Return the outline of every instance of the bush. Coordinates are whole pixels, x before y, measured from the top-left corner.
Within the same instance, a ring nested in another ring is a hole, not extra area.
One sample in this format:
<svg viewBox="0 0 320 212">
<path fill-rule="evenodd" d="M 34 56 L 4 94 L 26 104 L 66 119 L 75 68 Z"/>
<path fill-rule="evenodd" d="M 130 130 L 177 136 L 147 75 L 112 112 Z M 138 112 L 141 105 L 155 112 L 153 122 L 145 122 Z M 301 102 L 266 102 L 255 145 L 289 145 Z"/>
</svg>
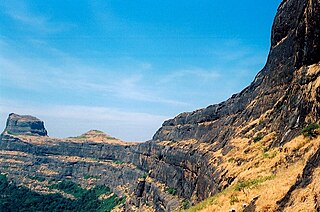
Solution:
<svg viewBox="0 0 320 212">
<path fill-rule="evenodd" d="M 57 184 L 54 184 L 48 187 L 51 189 L 56 189 L 64 191 L 64 192 L 72 195 L 77 198 L 83 195 L 86 190 L 82 188 L 77 184 L 69 180 L 63 180 L 63 181 Z"/>
<path fill-rule="evenodd" d="M 190 204 L 189 200 L 186 199 L 182 202 L 182 206 L 184 210 L 185 210 L 189 208 L 190 208 L 191 204 Z"/>
<path fill-rule="evenodd" d="M 253 138 L 254 143 L 255 142 L 258 142 L 264 138 L 264 136 L 259 135 Z"/>
<path fill-rule="evenodd" d="M 172 187 L 169 188 L 166 190 L 169 194 L 174 195 L 176 195 L 177 190 L 174 188 L 170 188 Z"/>
<path fill-rule="evenodd" d="M 148 173 L 143 173 L 145 174 L 141 175 L 141 178 L 145 179 L 149 176 Z"/>
<path fill-rule="evenodd" d="M 234 205 L 235 203 L 239 202 L 238 197 L 233 195 L 231 195 L 230 200 L 230 205 Z"/>
<path fill-rule="evenodd" d="M 91 179 L 89 178 L 96 179 L 100 179 L 100 177 L 99 176 L 89 175 L 84 175 L 84 179 Z"/>
<path fill-rule="evenodd" d="M 115 160 L 117 161 L 114 161 L 114 163 L 120 165 L 124 164 L 124 162 L 119 160 Z"/>
<path fill-rule="evenodd" d="M 315 138 L 316 137 L 319 135 L 319 132 L 316 130 L 320 128 L 319 124 L 315 123 L 311 123 L 309 124 L 301 130 L 301 134 L 305 137 Z"/>
<path fill-rule="evenodd" d="M 233 157 L 232 157 L 228 159 L 228 162 L 231 163 L 235 162 L 235 158 Z"/>
</svg>

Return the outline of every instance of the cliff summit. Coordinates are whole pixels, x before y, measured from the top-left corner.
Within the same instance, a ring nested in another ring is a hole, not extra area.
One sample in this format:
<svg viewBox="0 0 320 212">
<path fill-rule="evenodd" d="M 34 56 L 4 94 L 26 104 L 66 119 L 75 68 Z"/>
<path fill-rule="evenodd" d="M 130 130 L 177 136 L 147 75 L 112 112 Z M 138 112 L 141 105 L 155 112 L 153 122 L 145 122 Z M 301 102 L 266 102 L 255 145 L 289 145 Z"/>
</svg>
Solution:
<svg viewBox="0 0 320 212">
<path fill-rule="evenodd" d="M 47 136 L 47 130 L 45 129 L 44 122 L 37 118 L 29 115 L 19 115 L 14 113 L 10 113 L 6 123 L 6 127 L 3 133 L 3 134 L 22 135 L 43 136 Z"/>
</svg>

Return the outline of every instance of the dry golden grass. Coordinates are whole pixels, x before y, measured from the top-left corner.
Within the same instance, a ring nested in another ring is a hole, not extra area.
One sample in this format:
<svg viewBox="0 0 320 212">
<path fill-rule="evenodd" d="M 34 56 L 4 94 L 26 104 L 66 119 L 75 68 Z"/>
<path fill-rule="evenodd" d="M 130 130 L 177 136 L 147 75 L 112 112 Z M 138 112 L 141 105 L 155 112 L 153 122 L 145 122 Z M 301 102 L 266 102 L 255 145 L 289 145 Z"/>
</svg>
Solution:
<svg viewBox="0 0 320 212">
<path fill-rule="evenodd" d="M 192 207 L 187 211 L 191 212 L 198 211 L 210 212 L 219 211 L 228 211 L 233 208 L 240 212 L 243 208 L 242 204 L 249 204 L 254 197 L 259 196 L 258 200 L 256 201 L 257 211 L 277 211 L 277 206 L 276 202 L 282 198 L 296 181 L 297 177 L 301 174 L 308 158 L 313 155 L 320 146 L 320 138 L 314 139 L 305 138 L 300 136 L 285 144 L 282 148 L 266 148 L 273 143 L 274 134 L 265 135 L 260 141 L 250 143 L 250 139 L 234 139 L 229 143 L 234 147 L 228 154 L 224 155 L 220 151 L 211 153 L 213 158 L 219 157 L 223 162 L 219 167 L 221 171 L 227 171 L 227 176 L 236 177 L 235 181 L 225 190 L 218 194 Z M 320 196 L 320 180 L 316 180 L 304 190 L 294 192 L 293 199 L 294 204 L 286 211 L 312 211 L 314 204 L 314 196 Z M 317 169 L 317 173 L 314 174 L 314 179 L 320 174 L 320 169 Z M 244 183 L 248 183 L 241 189 L 236 189 Z M 213 159 L 210 165 L 217 165 Z"/>
<path fill-rule="evenodd" d="M 24 135 L 20 135 L 14 136 L 16 135 L 9 135 L 15 137 L 16 137 L 23 141 L 24 142 L 36 145 L 41 145 L 54 146 L 58 144 L 62 140 L 55 138 L 51 138 L 43 136 L 36 136 Z"/>
<path fill-rule="evenodd" d="M 36 145 L 42 145 L 53 146 L 57 145 L 62 142 L 85 143 L 83 142 L 100 143 L 115 145 L 126 145 L 124 146 L 132 145 L 136 145 L 139 143 L 137 142 L 125 142 L 119 139 L 111 137 L 111 136 L 106 134 L 102 132 L 97 131 L 98 133 L 94 133 L 95 131 L 93 130 L 77 137 L 71 137 L 63 139 L 56 138 L 43 136 L 18 135 L 14 135 L 6 134 L 10 136 L 18 138 L 24 142 Z"/>
<path fill-rule="evenodd" d="M 0 155 L 10 155 L 17 156 L 15 155 L 20 156 L 27 157 L 31 155 L 24 152 L 16 151 L 14 151 L 0 150 Z"/>
<path fill-rule="evenodd" d="M 52 176 L 60 174 L 56 171 L 49 168 L 47 164 L 42 164 L 44 165 L 41 165 L 39 169 L 36 171 L 42 174 L 48 176 Z"/>
<path fill-rule="evenodd" d="M 320 195 L 320 178 L 319 180 L 320 172 L 320 168 L 316 168 L 312 176 L 312 183 L 307 186 L 306 188 L 300 189 L 297 190 L 293 192 L 288 205 L 285 209 L 284 211 L 286 212 L 297 211 L 316 211 L 315 207 L 316 203 L 319 207 L 320 199 L 319 200 Z"/>
<path fill-rule="evenodd" d="M 10 166 L 13 164 L 23 164 L 26 162 L 19 160 L 15 159 L 11 159 L 10 157 L 10 159 L 6 158 L 0 158 L 0 163 L 7 164 L 5 163 L 10 164 Z"/>
</svg>

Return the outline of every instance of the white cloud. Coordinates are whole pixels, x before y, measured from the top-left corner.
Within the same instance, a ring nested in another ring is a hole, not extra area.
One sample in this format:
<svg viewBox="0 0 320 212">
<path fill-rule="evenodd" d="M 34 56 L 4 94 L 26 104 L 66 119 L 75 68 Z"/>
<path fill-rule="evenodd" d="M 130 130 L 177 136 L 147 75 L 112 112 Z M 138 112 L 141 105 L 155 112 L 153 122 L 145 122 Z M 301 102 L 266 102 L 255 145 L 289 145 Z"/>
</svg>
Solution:
<svg viewBox="0 0 320 212">
<path fill-rule="evenodd" d="M 149 63 L 137 61 L 131 58 L 123 59 L 125 66 L 112 68 L 106 67 L 100 67 L 97 65 L 89 65 L 84 62 L 65 53 L 55 48 L 48 47 L 46 44 L 40 44 L 51 54 L 54 59 L 54 63 L 50 63 L 50 60 L 38 58 L 26 58 L 14 50 L 11 50 L 14 56 L 7 56 L 0 52 L 0 80 L 8 80 L 16 86 L 30 91 L 41 90 L 45 88 L 53 88 L 66 89 L 72 91 L 76 94 L 87 93 L 98 93 L 102 96 L 112 96 L 116 98 L 145 102 L 158 103 L 176 106 L 185 106 L 187 103 L 169 99 L 160 95 L 153 89 L 143 85 L 143 75 L 151 69 L 152 65 Z M 7 50 L 10 48 L 8 45 Z"/>
</svg>

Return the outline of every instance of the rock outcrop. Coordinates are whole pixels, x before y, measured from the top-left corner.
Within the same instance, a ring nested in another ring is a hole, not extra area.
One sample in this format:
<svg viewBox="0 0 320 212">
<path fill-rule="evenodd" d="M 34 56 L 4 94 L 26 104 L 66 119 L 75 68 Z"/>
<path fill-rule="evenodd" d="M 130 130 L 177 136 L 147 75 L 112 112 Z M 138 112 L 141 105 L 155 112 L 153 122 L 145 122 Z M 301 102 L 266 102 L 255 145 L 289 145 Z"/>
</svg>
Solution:
<svg viewBox="0 0 320 212">
<path fill-rule="evenodd" d="M 277 132 L 278 144 L 282 141 L 286 141 L 295 136 L 303 124 L 310 121 L 310 113 L 313 118 L 318 120 L 320 113 L 320 108 L 309 99 L 305 94 L 301 92 L 300 87 L 313 81 L 319 76 L 319 72 L 309 77 L 307 73 L 310 65 L 317 64 L 320 60 L 320 4 L 319 0 L 284 0 L 279 7 L 272 29 L 270 52 L 265 66 L 258 74 L 253 82 L 241 92 L 234 95 L 226 101 L 209 107 L 192 112 L 180 114 L 176 117 L 165 122 L 155 135 L 153 140 L 160 141 L 169 140 L 176 141 L 190 139 L 196 139 L 201 141 L 210 143 L 217 142 L 221 148 L 224 144 L 239 132 L 236 130 L 243 127 L 252 121 L 257 119 L 267 112 L 271 113 L 254 128 L 256 132 L 265 127 L 272 131 Z M 319 102 L 319 88 L 316 94 Z"/>
<path fill-rule="evenodd" d="M 47 136 L 47 131 L 44 126 L 44 122 L 35 117 L 27 115 L 18 115 L 13 113 L 12 112 L 7 120 L 6 127 L 3 133 L 18 135 L 28 135 L 43 136 Z"/>
<path fill-rule="evenodd" d="M 0 171 L 8 174 L 9 177 L 23 184 L 26 178 L 31 177 L 39 177 L 47 179 L 48 181 L 70 179 L 78 183 L 91 186 L 103 184 L 109 187 L 116 193 L 121 196 L 128 196 L 126 211 L 135 211 L 139 208 L 151 207 L 156 211 L 164 211 L 170 207 L 170 211 L 178 208 L 180 204 L 180 200 L 178 196 L 174 196 L 159 188 L 160 181 L 155 178 L 157 171 L 149 174 L 147 170 L 152 168 L 158 164 L 158 161 L 153 158 L 149 158 L 148 163 L 145 161 L 148 153 L 140 145 L 133 143 L 117 142 L 113 143 L 84 138 L 83 134 L 80 138 L 55 139 L 49 137 L 2 134 L 0 137 L 0 155 L 2 159 L 0 162 Z M 84 134 L 97 139 L 96 132 L 91 132 Z M 170 170 L 161 165 L 158 168 L 164 173 Z M 98 132 L 99 136 L 106 135 L 102 132 Z M 87 175 L 91 179 L 85 179 Z M 139 189 L 138 195 L 134 195 Z M 162 183 L 164 189 L 166 185 Z M 145 206 L 146 202 L 150 206 Z"/>
</svg>

